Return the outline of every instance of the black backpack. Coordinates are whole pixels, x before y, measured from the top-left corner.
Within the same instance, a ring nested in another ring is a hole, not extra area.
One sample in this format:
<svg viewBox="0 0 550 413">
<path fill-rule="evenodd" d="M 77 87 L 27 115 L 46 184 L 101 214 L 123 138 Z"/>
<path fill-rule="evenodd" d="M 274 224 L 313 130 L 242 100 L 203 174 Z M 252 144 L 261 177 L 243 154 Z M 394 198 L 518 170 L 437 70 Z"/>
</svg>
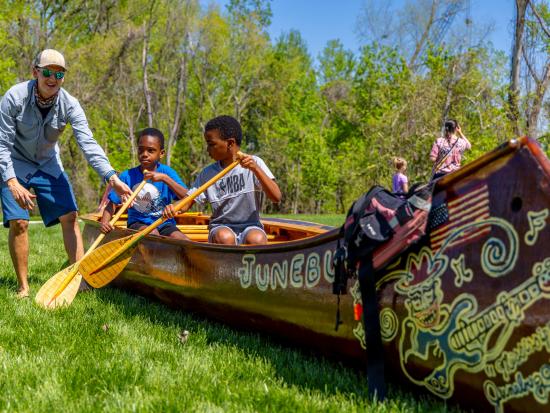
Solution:
<svg viewBox="0 0 550 413">
<path fill-rule="evenodd" d="M 338 296 L 336 328 L 341 324 L 339 310 L 340 294 L 346 294 L 348 279 L 358 276 L 363 306 L 363 319 L 368 353 L 367 371 L 369 394 L 379 400 L 384 400 L 386 393 L 384 376 L 383 349 L 380 333 L 380 326 L 376 288 L 376 275 L 372 257 L 377 248 L 390 248 L 391 256 L 397 255 L 405 250 L 425 233 L 427 219 L 431 203 L 432 185 L 426 185 L 417 190 L 411 189 L 407 198 L 394 194 L 380 186 L 374 186 L 354 203 L 349 210 L 344 224 L 340 230 L 341 238 L 338 242 L 333 262 L 335 273 L 332 292 Z"/>
</svg>

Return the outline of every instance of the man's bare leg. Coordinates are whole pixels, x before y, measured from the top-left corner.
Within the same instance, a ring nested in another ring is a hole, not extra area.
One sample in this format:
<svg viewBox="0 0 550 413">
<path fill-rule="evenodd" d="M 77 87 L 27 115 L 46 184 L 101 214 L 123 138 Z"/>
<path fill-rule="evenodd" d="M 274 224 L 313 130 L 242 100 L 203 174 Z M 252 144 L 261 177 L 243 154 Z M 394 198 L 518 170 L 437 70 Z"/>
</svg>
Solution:
<svg viewBox="0 0 550 413">
<path fill-rule="evenodd" d="M 9 249 L 12 261 L 16 274 L 18 282 L 18 296 L 22 298 L 29 296 L 28 273 L 28 257 L 29 253 L 28 230 L 28 220 L 10 220 L 9 223 L 9 240 L 8 238 Z"/>
<path fill-rule="evenodd" d="M 84 253 L 82 237 L 78 223 L 77 216 L 77 212 L 73 211 L 58 218 L 62 227 L 62 231 L 65 249 L 67 253 L 70 263 L 74 263 L 82 258 Z"/>
<path fill-rule="evenodd" d="M 60 222 L 62 226 L 62 230 L 65 247 L 70 263 L 74 263 L 82 258 L 84 254 L 83 242 L 77 217 L 77 212 L 75 211 L 59 217 Z M 83 278 L 78 291 L 86 291 L 92 289 Z"/>
</svg>

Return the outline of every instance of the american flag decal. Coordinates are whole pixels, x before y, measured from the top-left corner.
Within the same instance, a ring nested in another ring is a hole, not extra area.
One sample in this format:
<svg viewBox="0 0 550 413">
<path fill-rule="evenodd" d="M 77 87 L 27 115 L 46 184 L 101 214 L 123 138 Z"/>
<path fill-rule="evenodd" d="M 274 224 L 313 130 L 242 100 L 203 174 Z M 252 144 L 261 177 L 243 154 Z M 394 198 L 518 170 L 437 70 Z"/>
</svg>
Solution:
<svg viewBox="0 0 550 413">
<path fill-rule="evenodd" d="M 431 247 L 433 251 L 437 251 L 442 245 L 451 233 L 475 222 L 482 222 L 490 217 L 488 190 L 487 185 L 483 184 L 474 188 L 468 192 L 448 202 L 446 206 L 443 205 L 433 210 L 430 215 L 430 223 L 432 227 L 444 224 L 431 232 L 430 237 Z M 454 246 L 473 241 L 491 230 L 489 223 L 484 224 L 480 223 L 480 225 L 474 226 L 466 231 L 459 237 L 452 241 L 447 247 Z"/>
</svg>

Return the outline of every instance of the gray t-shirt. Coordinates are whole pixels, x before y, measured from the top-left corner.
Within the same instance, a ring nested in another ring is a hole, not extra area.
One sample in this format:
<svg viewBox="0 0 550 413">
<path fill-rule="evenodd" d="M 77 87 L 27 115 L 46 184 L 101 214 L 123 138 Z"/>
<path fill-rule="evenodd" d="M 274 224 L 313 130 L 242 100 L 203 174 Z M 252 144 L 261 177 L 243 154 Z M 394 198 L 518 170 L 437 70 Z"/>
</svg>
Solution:
<svg viewBox="0 0 550 413">
<path fill-rule="evenodd" d="M 207 202 L 211 203 L 212 213 L 209 229 L 225 224 L 238 233 L 250 226 L 258 226 L 263 228 L 260 222 L 259 214 L 262 198 L 262 189 L 261 184 L 252 171 L 238 165 L 226 175 L 212 185 L 194 200 L 202 205 Z M 223 169 L 218 161 L 203 169 L 193 184 L 189 194 L 193 193 L 196 189 L 213 177 Z M 272 173 L 261 158 L 253 156 L 254 160 L 270 179 L 275 179 Z"/>
</svg>

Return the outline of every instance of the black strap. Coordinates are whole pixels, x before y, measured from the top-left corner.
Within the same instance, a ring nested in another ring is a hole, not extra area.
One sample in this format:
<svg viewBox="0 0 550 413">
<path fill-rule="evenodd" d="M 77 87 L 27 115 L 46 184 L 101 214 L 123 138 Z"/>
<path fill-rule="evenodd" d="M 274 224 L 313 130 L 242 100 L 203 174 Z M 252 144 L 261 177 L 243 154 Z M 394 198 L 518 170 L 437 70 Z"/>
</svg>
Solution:
<svg viewBox="0 0 550 413">
<path fill-rule="evenodd" d="M 334 274 L 334 280 L 332 284 L 333 290 L 333 294 L 337 295 L 337 307 L 335 327 L 335 331 L 338 331 L 339 326 L 343 323 L 340 316 L 340 294 L 346 294 L 347 284 L 347 279 L 348 275 L 345 262 L 346 257 L 344 251 L 345 251 L 344 247 L 341 247 L 341 238 L 338 238 L 337 245 L 333 262 Z M 343 225 L 340 230 L 340 237 L 343 237 Z"/>
<path fill-rule="evenodd" d="M 340 293 L 338 293 L 337 296 L 337 309 L 336 316 L 335 331 L 338 331 L 339 326 L 344 323 L 341 321 L 340 310 Z"/>
<path fill-rule="evenodd" d="M 380 329 L 380 325 L 375 276 L 373 266 L 372 254 L 368 254 L 365 258 L 361 260 L 359 270 L 359 279 L 363 308 L 363 319 L 366 338 L 367 354 L 367 368 L 368 390 L 370 396 L 380 401 L 385 399 L 387 391 L 385 380 L 384 355 Z"/>
</svg>

